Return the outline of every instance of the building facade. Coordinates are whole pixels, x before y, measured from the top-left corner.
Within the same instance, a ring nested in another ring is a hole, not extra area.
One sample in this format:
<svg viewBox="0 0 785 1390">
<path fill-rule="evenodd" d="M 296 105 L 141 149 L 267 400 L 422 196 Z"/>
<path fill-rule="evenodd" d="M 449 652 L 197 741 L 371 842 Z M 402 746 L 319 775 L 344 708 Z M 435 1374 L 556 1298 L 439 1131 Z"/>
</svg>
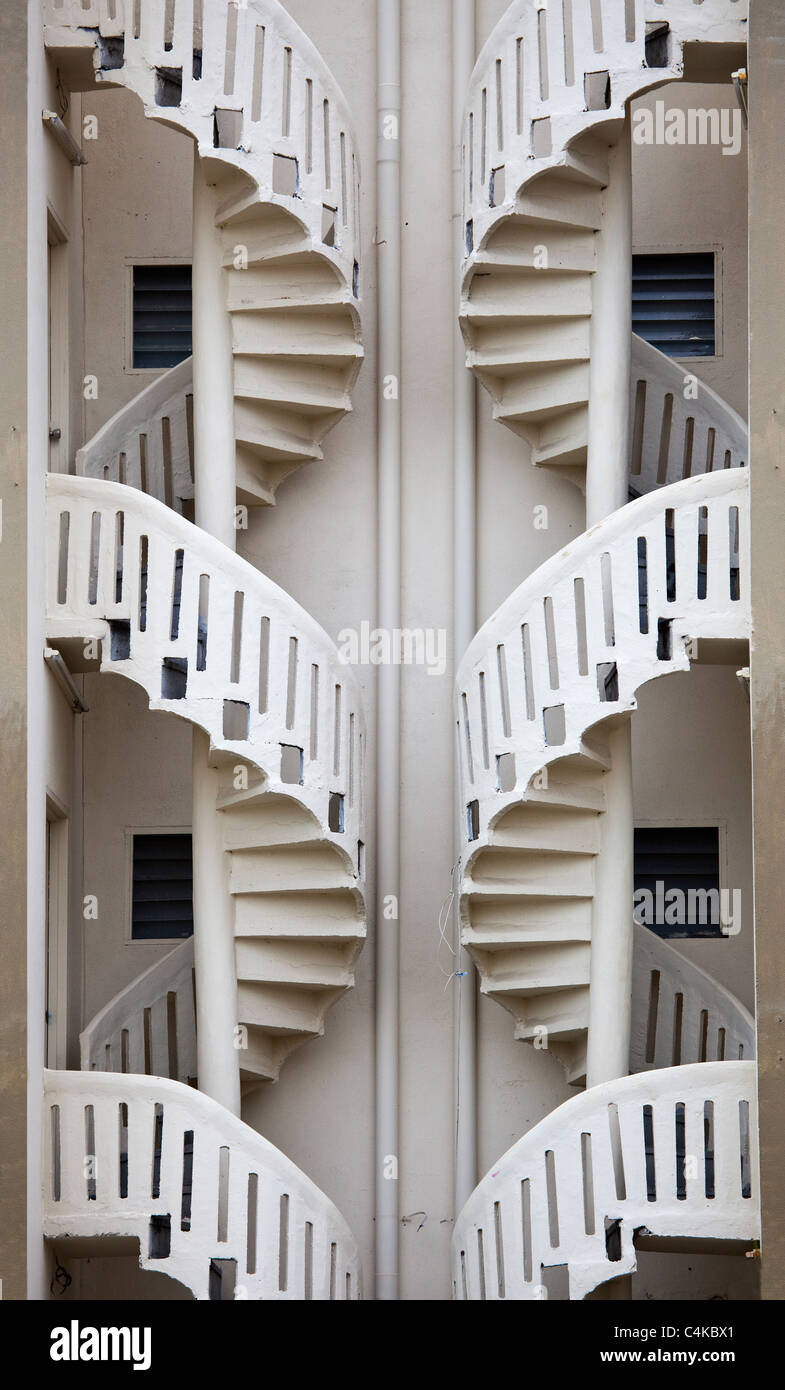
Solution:
<svg viewBox="0 0 785 1390">
<path fill-rule="evenodd" d="M 776 207 L 777 165 L 766 126 L 777 95 L 770 72 L 780 20 L 767 0 L 376 0 L 36 0 L 0 15 L 7 131 L 2 527 L 4 780 L 13 810 L 2 855 L 2 1291 L 15 1299 L 754 1299 L 778 1295 L 778 989 L 776 816 L 779 752 L 777 631 L 770 601 L 778 582 Z"/>
</svg>

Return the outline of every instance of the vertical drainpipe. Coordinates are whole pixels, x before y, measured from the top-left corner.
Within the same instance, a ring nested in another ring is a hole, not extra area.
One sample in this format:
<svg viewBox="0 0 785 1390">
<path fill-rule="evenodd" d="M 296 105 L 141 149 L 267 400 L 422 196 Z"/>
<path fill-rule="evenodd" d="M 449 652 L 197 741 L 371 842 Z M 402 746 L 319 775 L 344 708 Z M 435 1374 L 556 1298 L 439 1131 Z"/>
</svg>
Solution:
<svg viewBox="0 0 785 1390">
<path fill-rule="evenodd" d="M 377 527 L 378 627 L 391 633 L 400 627 L 401 575 L 401 185 L 400 169 L 401 55 L 401 0 L 377 0 L 377 182 L 378 442 Z M 376 1013 L 376 1299 L 395 1300 L 398 1296 L 399 1026 L 400 775 L 400 665 L 393 663 L 378 667 L 376 740 L 377 744 Z M 395 916 L 390 916 L 390 898 L 395 902 Z"/>
<path fill-rule="evenodd" d="M 617 145 L 610 152 L 610 174 L 593 288 L 586 509 L 588 530 L 628 501 L 631 323 L 632 195 L 630 128 L 629 119 Z M 619 722 L 608 737 L 612 766 L 605 778 L 606 811 L 602 819 L 602 853 L 597 857 L 592 932 L 587 1073 L 587 1088 L 628 1074 L 631 1017 L 633 868 L 633 821 L 631 727 L 628 716 Z"/>
<path fill-rule="evenodd" d="M 195 524 L 234 551 L 236 543 L 234 512 L 236 498 L 232 340 L 222 265 L 222 246 L 215 223 L 216 199 L 195 146 L 193 196 L 193 376 Z M 228 866 L 217 805 L 219 774 L 209 763 L 209 735 L 194 727 L 192 758 L 192 808 L 193 886 L 198 1080 L 200 1089 L 233 1113 L 240 1114 L 239 1054 L 235 1046 L 237 996 L 233 912 L 228 879 Z"/>
<path fill-rule="evenodd" d="M 455 671 L 476 631 L 476 383 L 466 364 L 466 350 L 457 320 L 465 246 L 463 207 L 462 141 L 464 108 L 475 57 L 475 0 L 452 0 L 453 221 L 455 229 L 453 253 L 455 271 L 453 397 L 454 504 L 453 559 L 453 618 Z M 469 956 L 459 945 L 455 968 L 459 973 L 454 992 L 455 1083 L 455 1145 L 454 1212 L 457 1217 L 477 1182 L 477 1005 L 476 972 Z M 461 822 L 456 822 L 454 862 L 461 853 Z M 456 899 L 455 913 L 460 932 L 460 906 Z"/>
</svg>

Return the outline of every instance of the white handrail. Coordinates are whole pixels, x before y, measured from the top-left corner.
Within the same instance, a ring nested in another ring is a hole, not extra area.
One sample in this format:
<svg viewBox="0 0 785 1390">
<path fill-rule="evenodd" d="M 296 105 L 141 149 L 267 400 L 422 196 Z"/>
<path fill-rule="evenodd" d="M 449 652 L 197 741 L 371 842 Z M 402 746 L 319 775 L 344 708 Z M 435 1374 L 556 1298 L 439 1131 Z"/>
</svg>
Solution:
<svg viewBox="0 0 785 1390">
<path fill-rule="evenodd" d="M 634 930 L 630 1071 L 635 1072 L 700 1062 L 752 1059 L 755 1055 L 755 1023 L 751 1014 L 735 996 L 710 975 L 644 926 L 636 923 Z"/>
<path fill-rule="evenodd" d="M 482 245 L 490 228 L 513 210 L 521 189 L 539 174 L 564 162 L 571 143 L 599 126 L 622 119 L 629 98 L 682 75 L 681 45 L 704 36 L 715 43 L 744 41 L 747 0 L 714 0 L 702 7 L 690 0 L 613 0 L 595 7 L 586 0 L 573 0 L 570 5 L 549 6 L 533 0 L 514 0 L 490 35 L 479 56 L 468 91 L 464 127 L 464 218 L 467 259 Z M 668 68 L 646 67 L 646 21 L 659 18 L 669 21 L 671 49 Z"/>
<path fill-rule="evenodd" d="M 473 853 L 501 813 L 524 796 L 532 776 L 554 760 L 580 752 L 586 732 L 600 721 L 635 708 L 635 691 L 654 676 L 689 669 L 691 639 L 746 639 L 749 633 L 747 470 L 736 469 L 683 481 L 626 505 L 555 555 L 513 592 L 478 632 L 458 671 L 456 716 L 459 727 L 464 848 Z"/>
<path fill-rule="evenodd" d="M 80 1036 L 82 1070 L 116 1072 L 165 1076 L 187 1083 L 196 1081 L 196 1054 L 193 938 L 188 938 L 134 980 L 93 1017 Z"/>
<path fill-rule="evenodd" d="M 691 476 L 745 466 L 748 459 L 748 430 L 743 418 L 710 388 L 691 376 L 683 362 L 675 362 L 633 333 L 632 341 L 630 490 L 638 496 Z"/>
<path fill-rule="evenodd" d="M 256 182 L 260 200 L 284 207 L 299 219 L 323 254 L 339 266 L 347 283 L 356 287 L 359 252 L 359 156 L 345 98 L 316 48 L 276 0 L 212 0 L 198 7 L 194 0 L 174 0 L 166 7 L 154 0 L 44 0 L 48 42 L 56 43 L 58 29 L 83 30 L 86 45 L 97 45 L 94 60 L 96 81 L 104 85 L 123 85 L 140 95 L 148 115 L 184 129 L 194 137 L 204 158 L 228 162 Z M 324 239 L 325 212 L 334 212 L 330 238 Z"/>
<path fill-rule="evenodd" d="M 227 1296 L 221 1277 L 227 1262 L 234 1266 L 234 1297 L 252 1300 L 358 1299 L 361 1295 L 357 1248 L 348 1226 L 332 1202 L 289 1159 L 254 1130 L 200 1092 L 167 1079 L 104 1073 L 48 1071 L 44 1072 L 44 1235 L 48 1238 L 122 1236 L 139 1239 L 141 1267 L 167 1274 L 189 1288 L 197 1299 Z"/>
<path fill-rule="evenodd" d="M 246 761 L 262 770 L 270 789 L 292 796 L 313 812 L 329 839 L 361 875 L 365 730 L 356 679 L 320 625 L 286 593 L 242 558 L 153 498 L 118 484 L 51 474 L 47 480 L 47 631 L 53 643 L 72 636 L 102 640 L 102 670 L 124 675 L 145 688 L 151 707 L 177 714 L 207 731 L 213 747 L 234 763 Z"/>
<path fill-rule="evenodd" d="M 581 1299 L 603 1282 L 631 1273 L 636 1268 L 635 1233 L 664 1238 L 753 1242 L 760 1237 L 760 1208 L 757 1165 L 756 1071 L 754 1062 L 722 1062 L 670 1068 L 603 1083 L 558 1107 L 511 1148 L 484 1177 L 456 1221 L 452 1247 L 454 1293 L 457 1299 L 526 1300 L 547 1298 L 543 1271 L 552 1266 L 568 1265 L 570 1299 Z"/>
<path fill-rule="evenodd" d="M 170 507 L 194 496 L 192 399 L 193 395 L 192 357 L 164 373 L 114 415 L 76 455 L 76 475 L 127 484 L 157 498 Z"/>
</svg>

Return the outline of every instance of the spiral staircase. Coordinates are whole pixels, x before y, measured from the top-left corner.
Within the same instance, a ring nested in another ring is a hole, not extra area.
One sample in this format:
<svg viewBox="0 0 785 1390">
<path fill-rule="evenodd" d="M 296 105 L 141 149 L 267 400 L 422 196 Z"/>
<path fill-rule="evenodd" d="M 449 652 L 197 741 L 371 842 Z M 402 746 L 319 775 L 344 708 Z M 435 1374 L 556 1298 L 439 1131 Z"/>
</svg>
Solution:
<svg viewBox="0 0 785 1390">
<path fill-rule="evenodd" d="M 325 1011 L 353 982 L 353 964 L 365 938 L 364 825 L 365 729 L 356 683 L 325 632 L 283 590 L 188 519 L 194 494 L 193 379 L 189 360 L 158 377 L 77 453 L 75 476 L 50 475 L 47 481 L 47 638 L 74 670 L 112 672 L 138 683 L 153 708 L 181 717 L 206 734 L 220 784 L 215 805 L 234 925 L 238 1060 L 243 1091 L 276 1079 L 288 1054 L 323 1031 Z M 291 469 L 319 458 L 325 433 L 351 408 L 349 393 L 360 365 L 357 159 L 345 99 L 312 44 L 275 1 L 45 0 L 45 47 L 71 91 L 123 86 L 142 99 L 146 115 L 191 137 L 215 199 L 216 250 L 232 332 L 237 503 L 267 505 Z M 292 1162 L 197 1089 L 192 942 L 186 942 L 115 997 L 83 1031 L 81 1073 L 47 1072 L 45 1232 L 62 1249 L 111 1253 L 138 1248 L 141 1266 L 167 1272 L 199 1298 L 355 1299 L 360 1296 L 356 1246 L 338 1211 Z"/>
<path fill-rule="evenodd" d="M 599 864 L 612 847 L 605 826 L 615 729 L 628 719 L 644 682 L 688 668 L 698 652 L 743 652 L 749 639 L 747 433 L 742 419 L 703 384 L 695 401 L 685 395 L 683 369 L 634 337 L 630 389 L 630 501 L 534 571 L 485 623 L 463 658 L 456 682 L 462 841 L 460 901 L 461 939 L 476 964 L 482 991 L 513 1015 L 515 1036 L 557 1056 L 573 1086 L 586 1084 L 592 956 Z M 615 144 L 622 134 L 630 98 L 683 75 L 687 44 L 744 45 L 747 6 L 740 0 L 701 5 L 668 0 L 540 5 L 520 0 L 505 13 L 480 55 L 469 89 L 464 129 L 464 220 L 466 233 L 460 311 L 468 365 L 492 397 L 494 417 L 526 440 L 533 465 L 552 468 L 585 490 L 588 453 L 594 288 Z M 548 1269 L 567 1266 L 571 1299 L 590 1297 L 636 1269 L 636 1248 L 745 1249 L 759 1237 L 755 1127 L 754 1023 L 738 999 L 633 921 L 631 1076 L 590 1088 L 536 1124 L 485 1176 L 455 1221 L 452 1287 L 459 1300 L 546 1298 Z"/>
<path fill-rule="evenodd" d="M 72 91 L 124 86 L 142 100 L 146 116 L 191 137 L 216 200 L 216 248 L 224 269 L 225 298 L 232 332 L 238 501 L 246 505 L 272 504 L 277 486 L 294 468 L 321 457 L 323 436 L 351 409 L 350 393 L 362 360 L 359 311 L 359 164 L 346 101 L 318 52 L 276 0 L 173 1 L 166 5 L 154 0 L 45 0 L 45 41 L 48 52 Z M 125 449 L 113 425 L 100 438 L 93 458 L 101 476 L 139 486 L 147 469 L 156 485 L 180 463 L 180 498 L 192 496 L 185 409 L 189 392 L 188 368 L 175 368 L 168 391 L 173 407 L 156 419 L 143 402 L 138 428 Z M 179 443 L 173 443 L 162 423 L 173 412 L 179 422 Z M 159 399 L 168 386 L 165 378 L 151 389 Z"/>
</svg>

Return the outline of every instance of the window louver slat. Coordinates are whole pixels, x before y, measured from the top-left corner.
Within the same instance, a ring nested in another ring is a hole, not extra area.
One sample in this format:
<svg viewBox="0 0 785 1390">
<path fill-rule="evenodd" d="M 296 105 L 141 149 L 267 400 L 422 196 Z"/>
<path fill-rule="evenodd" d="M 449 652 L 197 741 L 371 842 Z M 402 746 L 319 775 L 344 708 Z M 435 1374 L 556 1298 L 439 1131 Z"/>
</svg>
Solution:
<svg viewBox="0 0 785 1390">
<path fill-rule="evenodd" d="M 176 365 L 192 354 L 192 274 L 190 265 L 177 266 L 135 266 L 133 273 L 133 364 L 135 368 L 166 368 Z"/>
<path fill-rule="evenodd" d="M 634 834 L 634 891 L 648 890 L 654 903 L 665 902 L 670 889 L 679 889 L 686 895 L 691 892 L 719 891 L 719 830 L 715 827 L 636 828 Z M 709 913 L 703 913 L 709 920 L 700 920 L 700 910 L 696 921 L 667 922 L 657 913 L 656 920 L 644 922 L 658 935 L 667 938 L 719 937 L 724 935 L 719 921 L 712 921 Z"/>
<path fill-rule="evenodd" d="M 132 939 L 180 939 L 191 935 L 193 931 L 192 883 L 193 879 L 191 835 L 186 834 L 138 834 L 133 836 L 133 868 Z"/>
<path fill-rule="evenodd" d="M 632 321 L 633 331 L 667 355 L 674 357 L 712 356 L 716 350 L 715 327 L 715 283 L 714 254 L 708 253 L 641 254 L 633 256 Z"/>
</svg>

